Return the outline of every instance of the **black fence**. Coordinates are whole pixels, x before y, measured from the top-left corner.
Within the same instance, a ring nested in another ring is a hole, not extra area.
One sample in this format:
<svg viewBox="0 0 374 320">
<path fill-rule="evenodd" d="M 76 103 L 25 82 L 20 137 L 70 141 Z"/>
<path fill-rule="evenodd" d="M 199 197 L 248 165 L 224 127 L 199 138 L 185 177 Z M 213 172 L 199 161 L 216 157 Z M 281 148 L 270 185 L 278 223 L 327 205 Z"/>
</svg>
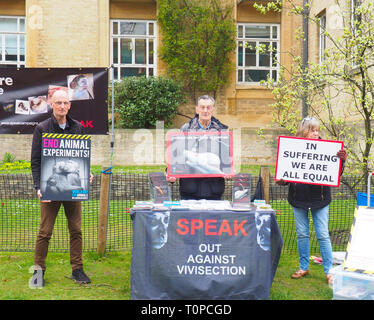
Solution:
<svg viewBox="0 0 374 320">
<path fill-rule="evenodd" d="M 32 175 L 11 175 L 1 174 L 0 179 L 0 251 L 33 251 L 40 221 L 40 210 L 39 203 L 32 185 Z M 108 226 L 106 244 L 106 251 L 113 251 L 132 248 L 132 224 L 129 214 L 129 210 L 137 200 L 149 200 L 149 186 L 148 175 L 140 174 L 113 174 L 111 178 L 110 207 L 108 214 Z M 356 205 L 356 196 L 342 183 L 339 188 L 332 188 L 333 200 L 330 206 L 330 218 L 329 227 L 333 251 L 345 251 L 349 236 Z M 287 201 L 288 187 L 275 185 L 271 176 L 269 189 L 270 203 L 275 211 L 277 219 L 284 241 L 284 251 L 297 252 L 296 234 L 292 210 Z M 82 219 L 83 251 L 97 251 L 98 233 L 98 218 L 100 206 L 100 180 L 97 176 L 90 188 L 90 201 L 83 201 Z M 50 251 L 57 252 L 67 252 L 69 247 L 69 237 L 66 219 L 62 208 L 56 220 L 54 231 L 50 244 Z M 310 224 L 311 253 L 318 253 L 319 249 L 312 222 Z M 224 200 L 231 200 L 232 181 L 227 179 Z M 174 201 L 179 199 L 178 185 L 176 182 L 172 187 L 172 195 Z M 259 177 L 252 175 L 252 195 L 254 193 Z"/>
</svg>

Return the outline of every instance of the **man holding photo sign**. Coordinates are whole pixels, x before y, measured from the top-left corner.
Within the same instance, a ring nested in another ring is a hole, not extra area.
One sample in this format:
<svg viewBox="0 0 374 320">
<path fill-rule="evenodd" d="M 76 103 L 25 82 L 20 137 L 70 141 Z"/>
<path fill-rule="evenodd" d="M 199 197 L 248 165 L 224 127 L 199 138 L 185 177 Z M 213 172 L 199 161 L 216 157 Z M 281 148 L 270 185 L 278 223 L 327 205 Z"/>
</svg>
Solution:
<svg viewBox="0 0 374 320">
<path fill-rule="evenodd" d="M 312 214 L 316 235 L 319 243 L 323 267 L 328 282 L 331 282 L 332 278 L 330 272 L 332 265 L 332 248 L 328 229 L 329 209 L 329 205 L 331 201 L 331 191 L 330 186 L 338 186 L 340 181 L 339 177 L 342 173 L 347 155 L 346 151 L 342 147 L 341 142 L 335 154 L 319 150 L 318 143 L 313 143 L 313 140 L 321 140 L 320 133 L 320 126 L 317 119 L 310 117 L 306 117 L 300 122 L 296 136 L 299 138 L 310 139 L 312 140 L 299 140 L 295 139 L 295 145 L 300 142 L 304 142 L 305 146 L 305 151 L 296 150 L 290 150 L 278 152 L 276 175 L 276 183 L 279 185 L 289 185 L 288 200 L 293 209 L 297 236 L 297 242 L 299 257 L 300 269 L 291 275 L 293 279 L 298 279 L 309 274 L 309 253 L 310 249 L 309 238 L 309 220 L 308 215 L 310 210 Z M 288 171 L 284 169 L 283 164 L 292 158 Z M 281 157 L 286 160 L 282 164 L 280 160 Z M 337 168 L 338 172 L 333 171 Z"/>
<path fill-rule="evenodd" d="M 199 200 L 203 199 L 212 200 L 220 200 L 225 190 L 225 179 L 233 178 L 231 174 L 227 174 L 222 177 L 197 177 L 181 178 L 179 181 L 179 188 L 181 200 Z M 181 127 L 180 131 L 185 133 L 190 132 L 197 132 L 206 133 L 211 132 L 220 133 L 228 130 L 228 126 L 221 123 L 218 119 L 213 116 L 215 109 L 215 99 L 208 95 L 203 95 L 198 98 L 195 110 L 196 112 L 195 117 Z M 218 174 L 220 170 L 219 167 L 220 159 L 214 154 L 203 153 L 199 155 L 188 150 L 185 152 L 186 160 L 185 164 L 193 166 L 199 169 L 202 175 L 202 170 L 216 169 Z M 173 183 L 178 178 L 167 175 L 167 181 Z M 215 166 L 211 165 L 208 164 L 215 164 Z"/>
</svg>

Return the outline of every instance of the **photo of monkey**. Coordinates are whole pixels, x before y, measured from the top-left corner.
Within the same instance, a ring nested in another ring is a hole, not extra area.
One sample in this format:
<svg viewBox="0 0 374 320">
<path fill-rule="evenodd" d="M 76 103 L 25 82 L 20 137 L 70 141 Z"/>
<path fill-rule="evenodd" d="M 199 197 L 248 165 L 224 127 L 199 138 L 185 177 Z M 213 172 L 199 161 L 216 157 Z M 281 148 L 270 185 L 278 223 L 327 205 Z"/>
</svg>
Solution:
<svg viewBox="0 0 374 320">
<path fill-rule="evenodd" d="M 94 99 L 93 88 L 93 74 L 91 73 L 89 74 L 85 74 L 69 75 L 67 78 L 68 85 L 69 99 L 70 101 L 79 100 L 87 100 Z"/>
</svg>

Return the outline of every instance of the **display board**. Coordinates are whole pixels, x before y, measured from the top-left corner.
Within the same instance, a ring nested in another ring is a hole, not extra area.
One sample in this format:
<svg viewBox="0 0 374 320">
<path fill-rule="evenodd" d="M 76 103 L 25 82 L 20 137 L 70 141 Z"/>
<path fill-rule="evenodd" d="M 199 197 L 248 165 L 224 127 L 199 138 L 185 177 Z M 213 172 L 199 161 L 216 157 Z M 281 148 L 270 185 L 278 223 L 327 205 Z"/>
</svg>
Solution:
<svg viewBox="0 0 374 320">
<path fill-rule="evenodd" d="M 225 131 L 223 132 L 211 132 L 168 132 L 167 137 L 167 176 L 180 178 L 197 177 L 221 177 L 234 174 L 233 153 L 233 143 L 232 132 Z"/>
<path fill-rule="evenodd" d="M 41 165 L 41 179 L 40 184 L 42 196 L 41 200 L 79 201 L 85 200 L 89 200 L 89 186 L 90 168 L 91 146 L 91 136 L 87 135 L 51 133 L 43 133 L 42 138 Z"/>
<path fill-rule="evenodd" d="M 343 269 L 347 271 L 351 271 L 374 274 L 374 252 L 373 248 L 374 238 L 374 208 L 360 207 L 356 208 L 347 249 L 345 260 L 343 264 Z"/>
<path fill-rule="evenodd" d="M 279 136 L 278 141 L 277 161 L 276 163 L 275 180 L 282 179 L 286 181 L 338 187 L 340 184 L 340 178 L 341 160 L 336 156 L 337 152 L 343 148 L 343 142 L 337 141 L 309 139 L 294 137 Z"/>
</svg>

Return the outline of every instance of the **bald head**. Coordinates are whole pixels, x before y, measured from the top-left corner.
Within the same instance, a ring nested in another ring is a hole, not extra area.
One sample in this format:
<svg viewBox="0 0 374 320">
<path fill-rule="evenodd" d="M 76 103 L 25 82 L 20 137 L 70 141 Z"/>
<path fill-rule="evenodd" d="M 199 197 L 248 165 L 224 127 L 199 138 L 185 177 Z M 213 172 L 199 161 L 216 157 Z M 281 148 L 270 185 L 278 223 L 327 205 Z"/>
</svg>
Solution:
<svg viewBox="0 0 374 320">
<path fill-rule="evenodd" d="M 51 101 L 53 102 L 58 99 L 60 98 L 65 99 L 69 101 L 69 97 L 67 92 L 64 90 L 57 90 L 52 94 Z"/>
</svg>

